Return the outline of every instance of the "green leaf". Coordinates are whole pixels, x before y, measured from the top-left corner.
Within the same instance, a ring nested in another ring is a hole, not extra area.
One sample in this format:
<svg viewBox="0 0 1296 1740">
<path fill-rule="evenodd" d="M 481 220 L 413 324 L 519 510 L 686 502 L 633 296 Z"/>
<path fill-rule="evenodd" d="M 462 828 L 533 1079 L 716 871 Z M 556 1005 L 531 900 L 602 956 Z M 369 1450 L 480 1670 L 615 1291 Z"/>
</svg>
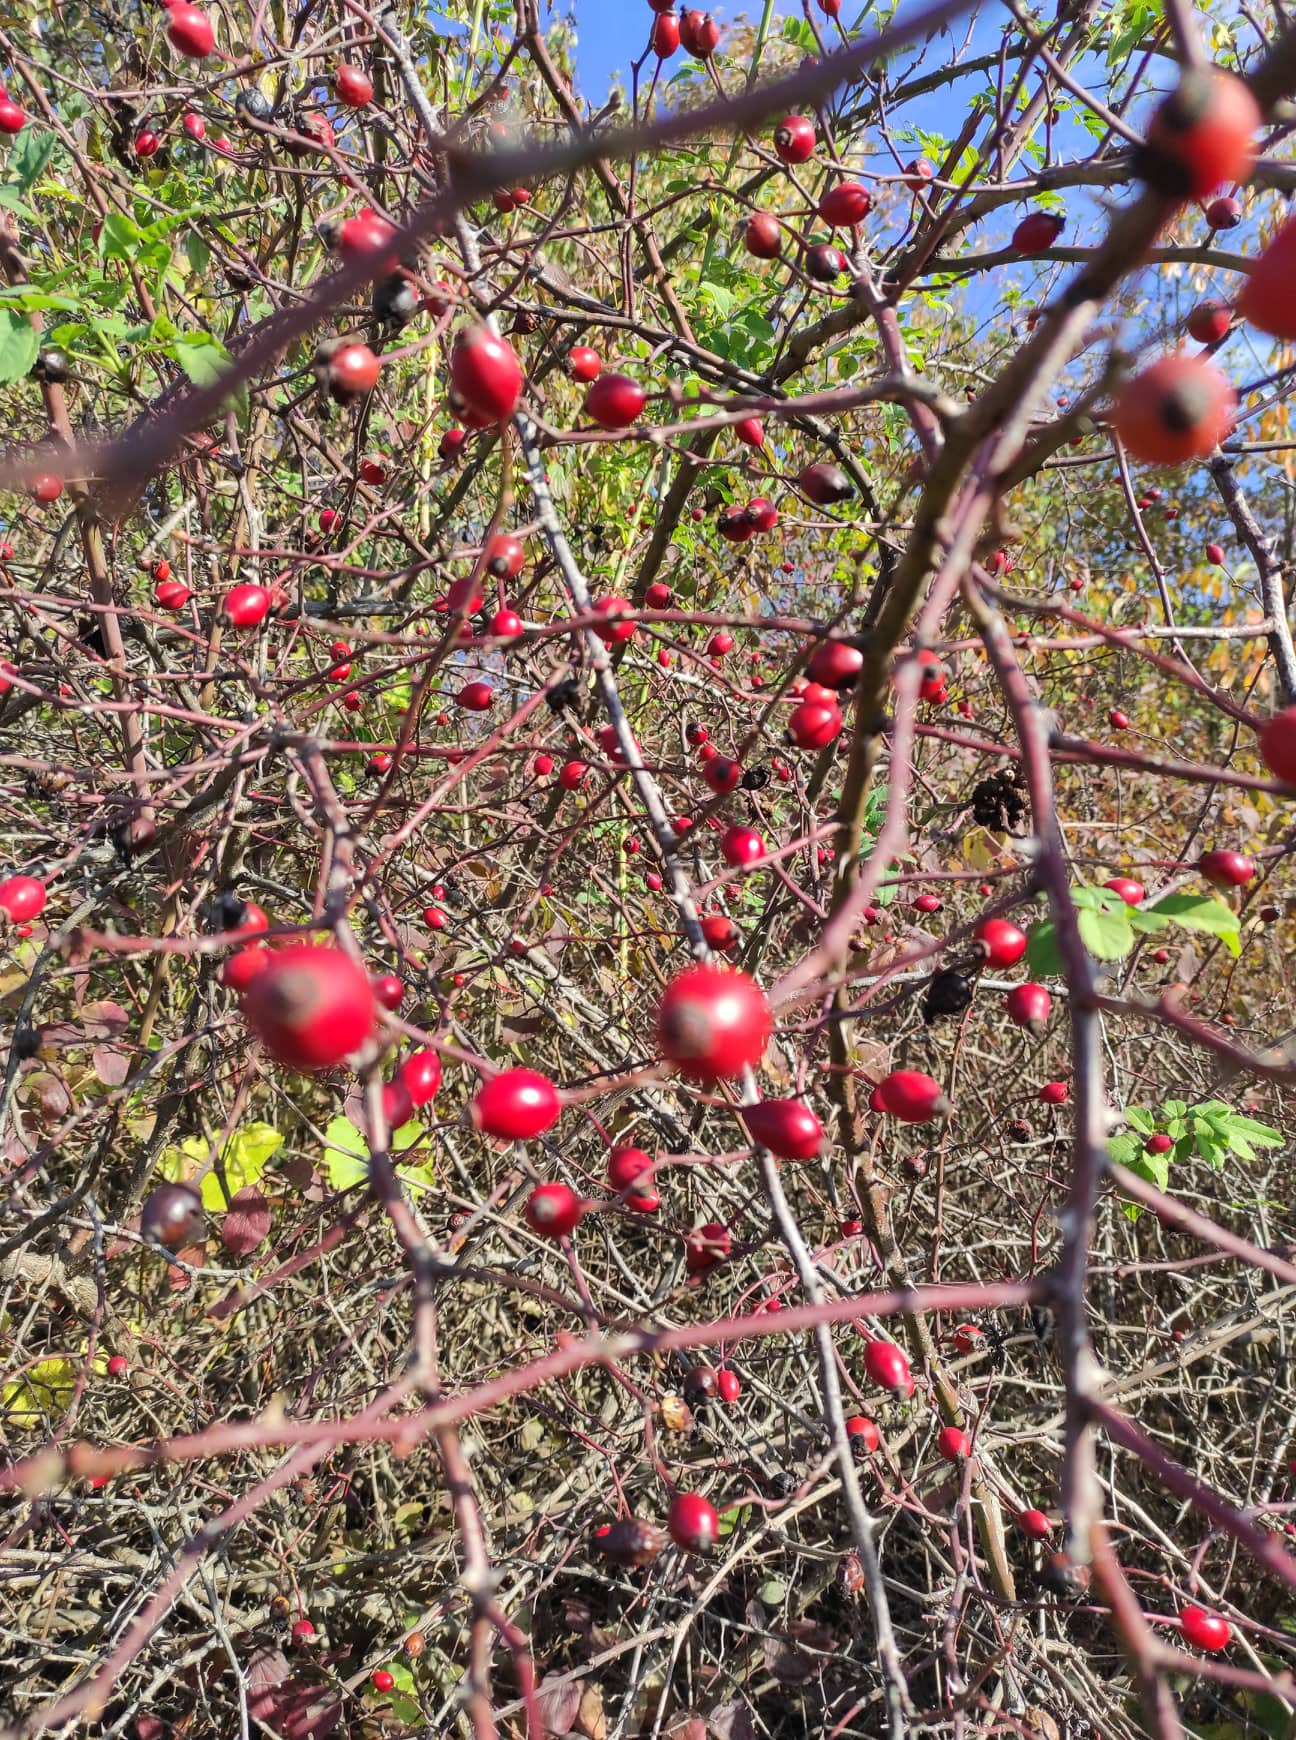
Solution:
<svg viewBox="0 0 1296 1740">
<path fill-rule="evenodd" d="M 1208 1134 L 1204 1127 L 1198 1127 L 1195 1133 L 1195 1144 L 1198 1153 L 1203 1160 L 1215 1170 L 1221 1170 L 1226 1156 L 1226 1148 Z"/>
<path fill-rule="evenodd" d="M 195 386 L 204 388 L 215 384 L 230 366 L 230 357 L 222 344 L 212 335 L 197 331 L 178 334 L 166 348 L 168 353 L 177 363 Z"/>
<path fill-rule="evenodd" d="M 1155 934 L 1167 928 L 1170 922 L 1169 918 L 1152 910 L 1145 910 L 1139 907 L 1129 907 L 1128 912 L 1128 922 L 1137 933 Z"/>
<path fill-rule="evenodd" d="M 1056 930 L 1051 920 L 1043 920 L 1032 927 L 1028 939 L 1026 962 L 1033 976 L 1040 978 L 1061 976 L 1064 969 L 1057 943 Z"/>
<path fill-rule="evenodd" d="M 1081 908 L 1078 914 L 1078 923 L 1081 939 L 1090 954 L 1101 960 L 1120 959 L 1132 950 L 1134 939 L 1128 917 L 1128 907 L 1121 901 L 1119 911 Z"/>
<path fill-rule="evenodd" d="M 1152 1134 L 1156 1127 L 1156 1121 L 1151 1113 L 1142 1108 L 1136 1107 L 1127 1107 L 1123 1113 L 1130 1126 L 1146 1135 Z"/>
<path fill-rule="evenodd" d="M 132 219 L 119 212 L 110 212 L 103 220 L 100 231 L 98 245 L 101 255 L 106 259 L 116 258 L 128 261 L 134 259 L 140 244 L 141 232 Z"/>
<path fill-rule="evenodd" d="M 1219 936 L 1235 959 L 1240 953 L 1240 941 L 1237 916 L 1226 904 L 1212 897 L 1186 893 L 1165 896 L 1149 909 L 1151 913 L 1163 915 L 1185 928 Z"/>
<path fill-rule="evenodd" d="M 26 127 L 8 154 L 7 168 L 16 179 L 23 194 L 28 193 L 49 164 L 60 147 L 55 134 Z"/>
<path fill-rule="evenodd" d="M 367 1182 L 369 1150 L 363 1137 L 347 1117 L 337 1116 L 330 1121 L 324 1132 L 326 1144 L 325 1167 L 330 1187 L 335 1192 L 345 1191 Z"/>
<path fill-rule="evenodd" d="M 0 383 L 9 383 L 23 378 L 27 375 L 36 359 L 39 347 L 39 335 L 24 315 L 12 308 L 2 308 L 0 312 Z"/>
<path fill-rule="evenodd" d="M 222 1213 L 235 1193 L 257 1183 L 270 1159 L 284 1143 L 284 1136 L 269 1123 L 254 1121 L 238 1129 L 227 1141 L 219 1168 L 214 1166 L 206 1172 L 199 1187 L 204 1207 L 212 1213 Z M 158 1161 L 159 1175 L 172 1181 L 182 1181 L 192 1176 L 197 1167 L 206 1163 L 211 1151 L 209 1141 L 196 1135 L 163 1152 Z"/>
</svg>

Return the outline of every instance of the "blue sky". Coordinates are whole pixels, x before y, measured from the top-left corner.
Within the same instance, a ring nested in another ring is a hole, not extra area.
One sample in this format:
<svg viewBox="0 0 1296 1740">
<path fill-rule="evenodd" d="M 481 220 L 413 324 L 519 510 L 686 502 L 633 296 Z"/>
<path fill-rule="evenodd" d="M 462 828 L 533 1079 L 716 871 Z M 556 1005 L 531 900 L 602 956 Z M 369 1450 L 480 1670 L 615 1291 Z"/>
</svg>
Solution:
<svg viewBox="0 0 1296 1740">
<path fill-rule="evenodd" d="M 652 15 L 646 0 L 563 0 L 553 11 L 575 16 L 579 43 L 577 59 L 581 94 L 596 104 L 605 95 L 615 71 L 627 73 L 632 60 L 644 52 Z M 724 26 L 743 16 L 757 21 L 763 8 L 760 4 L 734 4 L 729 0 L 693 0 L 698 9 L 707 10 Z M 776 15 L 801 10 L 796 0 L 776 0 Z"/>
</svg>

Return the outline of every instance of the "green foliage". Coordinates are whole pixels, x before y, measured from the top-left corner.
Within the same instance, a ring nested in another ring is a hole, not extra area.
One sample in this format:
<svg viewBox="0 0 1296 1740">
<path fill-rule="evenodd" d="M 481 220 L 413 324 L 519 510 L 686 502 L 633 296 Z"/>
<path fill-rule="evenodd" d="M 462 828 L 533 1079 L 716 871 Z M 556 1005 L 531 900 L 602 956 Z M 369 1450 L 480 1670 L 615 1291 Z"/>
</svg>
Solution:
<svg viewBox="0 0 1296 1740">
<path fill-rule="evenodd" d="M 1079 933 L 1087 951 L 1098 960 L 1118 961 L 1130 953 L 1140 935 L 1155 935 L 1171 924 L 1219 937 L 1232 956 L 1239 956 L 1241 947 L 1237 916 L 1230 907 L 1212 896 L 1185 893 L 1169 895 L 1149 907 L 1130 906 L 1111 889 L 1081 886 L 1072 890 L 1071 899 L 1077 910 Z M 1052 918 L 1039 921 L 1030 932 L 1026 960 L 1031 972 L 1040 977 L 1062 977 L 1063 965 Z"/>
<path fill-rule="evenodd" d="M 269 1161 L 283 1145 L 284 1136 L 268 1122 L 252 1121 L 233 1133 L 227 1141 L 216 1164 L 204 1175 L 199 1188 L 204 1207 L 211 1213 L 223 1213 L 232 1197 L 240 1190 L 257 1184 Z M 164 1151 L 158 1166 L 160 1177 L 173 1182 L 186 1181 L 193 1177 L 198 1167 L 205 1164 L 211 1152 L 211 1144 L 203 1137 L 191 1137 Z"/>
<path fill-rule="evenodd" d="M 1167 1100 L 1157 1112 L 1134 1106 L 1126 1108 L 1123 1115 L 1130 1130 L 1111 1138 L 1107 1146 L 1111 1159 L 1164 1192 L 1169 1186 L 1171 1161 L 1184 1161 L 1196 1155 L 1216 1171 L 1221 1171 L 1230 1153 L 1247 1162 L 1256 1159 L 1256 1150 L 1283 1146 L 1282 1132 L 1231 1109 L 1225 1102 L 1212 1100 L 1190 1106 L 1182 1100 Z M 1160 1154 L 1146 1151 L 1147 1138 L 1160 1131 L 1172 1138 L 1173 1146 Z M 1127 1204 L 1124 1211 L 1132 1220 L 1141 1212 L 1136 1204 Z"/>
<path fill-rule="evenodd" d="M 334 1191 L 345 1191 L 367 1182 L 370 1151 L 362 1134 L 346 1116 L 331 1119 L 325 1130 L 325 1167 L 330 1187 Z M 425 1140 L 426 1132 L 416 1120 L 391 1133 L 391 1148 L 394 1153 L 404 1153 Z M 425 1164 L 397 1166 L 398 1176 L 408 1185 L 429 1189 L 434 1185 L 434 1173 L 430 1162 Z"/>
</svg>

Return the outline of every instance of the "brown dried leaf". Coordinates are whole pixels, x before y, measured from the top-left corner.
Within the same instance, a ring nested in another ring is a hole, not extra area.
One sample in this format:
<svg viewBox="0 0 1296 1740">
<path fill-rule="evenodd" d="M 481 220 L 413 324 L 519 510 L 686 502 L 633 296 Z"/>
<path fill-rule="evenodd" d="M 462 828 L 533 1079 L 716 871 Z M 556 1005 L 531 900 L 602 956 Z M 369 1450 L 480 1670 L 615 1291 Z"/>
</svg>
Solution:
<svg viewBox="0 0 1296 1740">
<path fill-rule="evenodd" d="M 92 1063 L 98 1080 L 106 1086 L 113 1087 L 121 1085 L 127 1078 L 129 1071 L 129 1058 L 126 1052 L 110 1045 L 95 1045 L 92 1055 Z"/>
<path fill-rule="evenodd" d="M 790 1622 L 781 1632 L 768 1635 L 762 1640 L 766 1669 L 786 1685 L 805 1684 L 820 1674 L 836 1646 L 836 1640 L 832 1632 L 812 1621 L 798 1619 Z"/>
<path fill-rule="evenodd" d="M 586 1682 L 582 1690 L 576 1721 L 577 1729 L 589 1740 L 605 1740 L 606 1724 L 601 1687 L 592 1682 Z"/>
<path fill-rule="evenodd" d="M 565 1680 L 558 1676 L 547 1676 L 536 1689 L 536 1700 L 546 1732 L 559 1740 L 571 1733 L 576 1722 L 581 1703 L 582 1689 L 579 1681 Z"/>
<path fill-rule="evenodd" d="M 714 1740 L 755 1740 L 755 1727 L 750 1708 L 744 1700 L 739 1699 L 714 1707 L 706 1721 Z"/>
<path fill-rule="evenodd" d="M 220 1236 L 225 1248 L 237 1256 L 245 1256 L 262 1243 L 270 1232 L 271 1212 L 266 1198 L 256 1186 L 248 1186 L 236 1192 L 221 1223 Z"/>
</svg>

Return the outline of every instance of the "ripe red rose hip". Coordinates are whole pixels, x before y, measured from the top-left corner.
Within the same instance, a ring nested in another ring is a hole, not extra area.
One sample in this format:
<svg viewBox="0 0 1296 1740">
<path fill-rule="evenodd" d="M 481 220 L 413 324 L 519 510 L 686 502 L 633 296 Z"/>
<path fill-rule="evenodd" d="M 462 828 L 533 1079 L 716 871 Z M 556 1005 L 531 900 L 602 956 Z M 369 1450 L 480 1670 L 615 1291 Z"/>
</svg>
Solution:
<svg viewBox="0 0 1296 1740">
<path fill-rule="evenodd" d="M 1179 1609 L 1179 1619 L 1185 1641 L 1192 1646 L 1207 1652 L 1217 1652 L 1224 1649 L 1230 1640 L 1231 1630 L 1227 1622 L 1220 1616 L 1193 1604 L 1186 1604 Z"/>
<path fill-rule="evenodd" d="M 196 5 L 176 3 L 169 6 L 169 18 L 166 30 L 167 39 L 178 53 L 188 58 L 201 59 L 212 53 L 214 45 L 214 34 L 212 26 L 205 13 Z"/>
<path fill-rule="evenodd" d="M 748 220 L 743 232 L 745 249 L 756 258 L 769 260 L 778 258 L 782 252 L 783 234 L 780 223 L 774 215 L 766 212 L 756 212 Z"/>
<path fill-rule="evenodd" d="M 816 505 L 829 506 L 849 498 L 854 492 L 854 487 L 846 473 L 839 466 L 826 462 L 817 462 L 803 468 L 797 477 L 798 488 Z"/>
<path fill-rule="evenodd" d="M 1254 137 L 1262 119 L 1256 100 L 1241 79 L 1218 68 L 1185 70 L 1175 91 L 1158 108 L 1147 131 L 1145 146 L 1138 155 L 1138 172 L 1159 191 L 1173 198 L 1204 198 L 1223 184 L 1246 181 L 1254 156 Z"/>
<path fill-rule="evenodd" d="M 359 68 L 345 63 L 338 66 L 333 75 L 332 84 L 339 101 L 348 107 L 359 108 L 365 107 L 372 101 L 373 87 L 371 78 Z"/>
<path fill-rule="evenodd" d="M 591 383 L 597 380 L 601 372 L 602 365 L 599 353 L 591 347 L 584 345 L 576 345 L 569 351 L 567 361 L 568 371 L 573 379 L 583 384 Z"/>
<path fill-rule="evenodd" d="M 1262 727 L 1259 738 L 1260 753 L 1269 771 L 1277 778 L 1288 784 L 1296 785 L 1296 706 L 1284 709 L 1272 716 Z"/>
<path fill-rule="evenodd" d="M 373 1031 L 376 1015 L 374 988 L 363 968 L 344 951 L 327 945 L 297 944 L 273 952 L 243 993 L 242 1009 L 247 1022 L 275 1061 L 303 1072 L 334 1067 L 358 1049 Z"/>
<path fill-rule="evenodd" d="M 1202 345 L 1218 343 L 1229 331 L 1233 317 L 1228 306 L 1220 301 L 1206 301 L 1196 306 L 1190 313 L 1186 324 L 1189 336 Z"/>
<path fill-rule="evenodd" d="M 347 343 L 336 347 L 330 354 L 327 361 L 327 382 L 330 395 L 339 404 L 347 404 L 371 391 L 377 382 L 381 366 L 379 357 L 364 343 Z"/>
<path fill-rule="evenodd" d="M 889 1073 L 878 1085 L 878 1095 L 886 1112 L 906 1122 L 923 1123 L 944 1117 L 949 1111 L 949 1103 L 937 1082 L 926 1073 L 910 1070 L 899 1070 Z"/>
<path fill-rule="evenodd" d="M 865 1369 L 872 1382 L 888 1390 L 911 1390 L 913 1381 L 907 1359 L 901 1349 L 892 1342 L 878 1339 L 868 1341 L 864 1354 Z"/>
<path fill-rule="evenodd" d="M 842 714 L 835 703 L 805 700 L 795 709 L 788 722 L 787 731 L 789 740 L 798 748 L 809 750 L 823 749 L 840 734 L 843 724 Z"/>
<path fill-rule="evenodd" d="M 450 361 L 451 384 L 468 409 L 487 424 L 502 422 L 512 415 L 521 396 L 524 380 L 522 368 L 510 344 L 483 324 L 478 324 L 461 333 L 455 342 Z"/>
<path fill-rule="evenodd" d="M 975 928 L 974 935 L 984 954 L 987 965 L 998 970 L 1015 965 L 1025 952 L 1027 945 L 1027 936 L 1018 926 L 1003 918 L 992 918 L 983 921 Z"/>
<path fill-rule="evenodd" d="M 1254 860 L 1244 854 L 1225 849 L 1212 849 L 1202 854 L 1198 861 L 1198 868 L 1206 879 L 1220 888 L 1242 887 L 1254 877 L 1256 870 Z"/>
<path fill-rule="evenodd" d="M 861 649 L 850 642 L 837 640 L 823 640 L 816 644 L 806 666 L 808 676 L 815 682 L 829 689 L 840 690 L 852 687 L 858 679 L 865 658 Z"/>
<path fill-rule="evenodd" d="M 824 223 L 833 228 L 845 228 L 859 224 L 869 213 L 872 203 L 870 191 L 862 184 L 854 181 L 844 181 L 836 185 L 823 195 L 818 205 L 818 215 Z"/>
<path fill-rule="evenodd" d="M 960 1427 L 944 1426 L 938 1434 L 937 1443 L 938 1454 L 945 1460 L 954 1463 L 968 1455 L 971 1447 L 967 1434 Z"/>
<path fill-rule="evenodd" d="M 659 59 L 669 59 L 679 48 L 681 37 L 679 17 L 672 11 L 659 12 L 654 22 L 650 37 L 650 46 Z"/>
<path fill-rule="evenodd" d="M 434 1050 L 425 1048 L 411 1054 L 399 1065 L 399 1078 L 408 1093 L 412 1105 L 417 1108 L 431 1101 L 438 1092 L 442 1078 L 442 1067 L 439 1054 Z"/>
<path fill-rule="evenodd" d="M 710 965 L 696 965 L 679 974 L 667 987 L 660 1002 L 657 1018 L 658 1045 L 663 1057 L 691 1079 L 706 1083 L 735 1077 L 759 1062 L 772 1031 L 772 1018 L 763 992 L 749 976 L 739 970 Z"/>
<path fill-rule="evenodd" d="M 582 1218 L 584 1205 L 580 1197 L 566 1185 L 558 1181 L 539 1185 L 531 1194 L 524 1209 L 524 1217 L 532 1230 L 542 1237 L 559 1238 L 570 1234 Z"/>
<path fill-rule="evenodd" d="M 1048 1019 L 1051 1009 L 1051 997 L 1046 987 L 1037 983 L 1026 983 L 1015 987 L 1007 994 L 1005 1005 L 1010 1019 L 1017 1025 L 1037 1031 L 1043 1028 Z"/>
<path fill-rule="evenodd" d="M 557 1089 L 547 1077 L 530 1069 L 514 1068 L 500 1072 L 479 1089 L 471 1109 L 472 1120 L 480 1131 L 501 1140 L 530 1140 L 550 1129 L 559 1117 L 561 1105 Z"/>
<path fill-rule="evenodd" d="M 1141 904 L 1146 894 L 1145 886 L 1136 880 L 1126 877 L 1115 877 L 1107 880 L 1102 886 L 1117 894 L 1126 905 L 1135 906 Z"/>
<path fill-rule="evenodd" d="M 814 152 L 816 140 L 816 131 L 813 121 L 804 116 L 788 116 L 781 121 L 775 130 L 773 137 L 775 153 L 784 164 L 798 164 L 807 160 Z"/>
<path fill-rule="evenodd" d="M 1117 389 L 1110 420 L 1121 441 L 1135 457 L 1152 464 L 1176 464 L 1208 455 L 1230 433 L 1237 404 L 1231 385 L 1210 360 L 1181 353 L 1162 357 Z"/>
<path fill-rule="evenodd" d="M 635 1147 L 618 1147 L 610 1154 L 607 1165 L 608 1186 L 619 1195 L 625 1191 L 625 1207 L 637 1213 L 654 1213 L 660 1206 L 660 1196 L 653 1183 L 653 1160 L 647 1152 Z"/>
<path fill-rule="evenodd" d="M 1053 246 L 1065 225 L 1065 218 L 1052 212 L 1035 211 L 1023 218 L 1014 229 L 1010 244 L 1014 252 L 1024 257 L 1041 253 Z"/>
<path fill-rule="evenodd" d="M 827 242 L 809 246 L 803 253 L 803 270 L 816 283 L 833 284 L 844 275 L 848 268 L 848 262 L 840 249 Z"/>
<path fill-rule="evenodd" d="M 46 904 L 47 892 L 44 882 L 37 878 L 26 875 L 16 875 L 0 881 L 0 907 L 14 923 L 27 922 L 39 916 Z"/>
<path fill-rule="evenodd" d="M 1069 1086 L 1064 1082 L 1055 1080 L 1045 1084 L 1039 1091 L 1039 1099 L 1046 1105 L 1058 1106 L 1067 1102 L 1070 1096 Z"/>
<path fill-rule="evenodd" d="M 761 835 L 752 829 L 736 824 L 727 829 L 721 838 L 721 853 L 726 864 L 732 867 L 740 867 L 759 862 L 765 856 L 765 846 Z"/>
<path fill-rule="evenodd" d="M 719 43 L 721 32 L 720 27 L 708 13 L 690 9 L 681 14 L 680 33 L 683 45 L 689 53 L 702 60 L 708 59 L 714 52 Z"/>
<path fill-rule="evenodd" d="M 624 374 L 615 373 L 601 376 L 591 387 L 585 398 L 585 412 L 604 429 L 617 430 L 629 427 L 638 421 L 646 403 L 646 393 L 634 380 Z"/>
<path fill-rule="evenodd" d="M 847 1418 L 845 1424 L 848 1437 L 857 1451 L 861 1448 L 870 1454 L 874 1452 L 880 1447 L 880 1435 L 876 1424 L 866 1416 L 855 1415 Z"/>
<path fill-rule="evenodd" d="M 817 1157 L 825 1146 L 826 1136 L 822 1123 L 813 1111 L 801 1101 L 792 1099 L 761 1101 L 742 1109 L 741 1116 L 754 1142 L 767 1149 L 778 1158 L 797 1161 L 807 1161 Z"/>
<path fill-rule="evenodd" d="M 1037 1509 L 1032 1508 L 1020 1512 L 1017 1518 L 1018 1524 L 1022 1531 L 1030 1540 L 1046 1540 L 1051 1532 L 1051 1525 L 1045 1513 Z"/>
<path fill-rule="evenodd" d="M 15 136 L 25 127 L 27 119 L 26 114 L 20 106 L 7 96 L 2 96 L 0 100 L 0 135 Z"/>
<path fill-rule="evenodd" d="M 232 626 L 241 628 L 257 626 L 264 621 L 271 607 L 271 595 L 267 589 L 253 583 L 241 583 L 228 589 L 221 600 L 221 614 Z"/>
<path fill-rule="evenodd" d="M 1296 279 L 1296 219 L 1290 218 L 1278 231 L 1262 254 L 1251 263 L 1250 270 L 1236 301 L 1237 314 L 1264 333 L 1286 340 L 1296 339 L 1296 299 L 1290 291 Z"/>
<path fill-rule="evenodd" d="M 719 1515 L 709 1500 L 697 1494 L 680 1494 L 672 1502 L 668 1517 L 668 1530 L 675 1543 L 685 1551 L 700 1553 L 711 1547 L 718 1538 Z"/>
</svg>

